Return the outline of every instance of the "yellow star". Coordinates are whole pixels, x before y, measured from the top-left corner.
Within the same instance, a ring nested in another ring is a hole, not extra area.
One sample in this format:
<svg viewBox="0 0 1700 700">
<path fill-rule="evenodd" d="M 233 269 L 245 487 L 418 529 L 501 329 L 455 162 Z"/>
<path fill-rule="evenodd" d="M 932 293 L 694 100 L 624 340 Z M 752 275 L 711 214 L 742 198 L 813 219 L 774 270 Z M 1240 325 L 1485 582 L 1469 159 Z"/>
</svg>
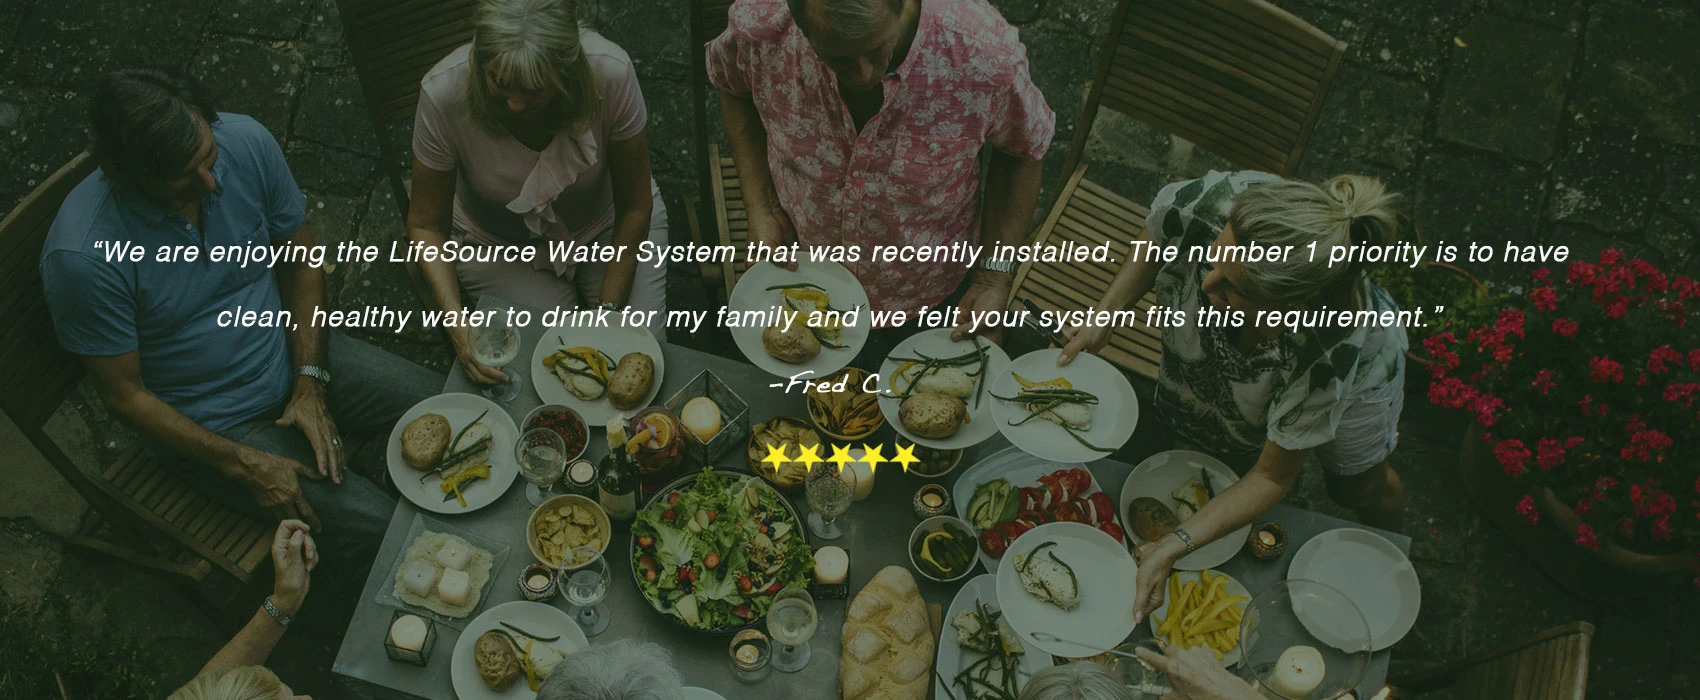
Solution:
<svg viewBox="0 0 1700 700">
<path fill-rule="evenodd" d="M 800 455 L 795 461 L 800 464 L 806 469 L 812 469 L 813 465 L 822 461 L 818 454 L 818 450 L 819 444 L 815 445 L 799 445 Z"/>
<path fill-rule="evenodd" d="M 877 465 L 881 463 L 890 462 L 882 454 L 883 444 L 879 444 L 869 445 L 864 443 L 863 447 L 864 453 L 861 462 L 868 464 L 871 472 L 876 471 Z"/>
<path fill-rule="evenodd" d="M 787 443 L 780 443 L 776 446 L 771 443 L 766 444 L 767 454 L 761 461 L 765 464 L 769 465 L 777 472 L 780 465 L 790 461 L 786 454 Z"/>
<path fill-rule="evenodd" d="M 913 454 L 914 445 L 900 445 L 896 447 L 897 453 L 891 461 L 900 465 L 906 473 L 909 469 L 909 465 L 922 460 Z"/>
<path fill-rule="evenodd" d="M 849 446 L 835 444 L 831 446 L 832 455 L 824 461 L 832 463 L 839 471 L 843 470 L 845 464 L 857 461 L 856 458 L 849 453 Z"/>
</svg>

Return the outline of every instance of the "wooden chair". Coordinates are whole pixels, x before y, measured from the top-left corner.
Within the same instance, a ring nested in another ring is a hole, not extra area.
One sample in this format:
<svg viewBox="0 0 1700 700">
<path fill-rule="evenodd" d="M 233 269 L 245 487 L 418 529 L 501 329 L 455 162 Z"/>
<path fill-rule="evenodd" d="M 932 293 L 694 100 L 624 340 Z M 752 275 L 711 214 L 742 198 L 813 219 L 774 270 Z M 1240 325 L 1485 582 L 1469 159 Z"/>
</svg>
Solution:
<svg viewBox="0 0 1700 700">
<path fill-rule="evenodd" d="M 722 156 L 718 144 L 711 140 L 709 125 L 709 100 L 718 95 L 707 78 L 706 45 L 727 28 L 731 0 L 687 0 L 691 23 L 693 125 L 694 149 L 698 173 L 698 193 L 687 198 L 687 215 L 693 242 L 699 245 L 715 244 L 742 247 L 748 240 L 747 218 L 734 162 L 730 155 Z M 704 283 L 728 296 L 747 266 L 740 258 L 731 262 L 701 264 Z M 706 226 L 713 226 L 714 241 L 710 241 Z"/>
<path fill-rule="evenodd" d="M 1555 627 L 1500 647 L 1431 669 L 1392 679 L 1391 683 L 1396 689 L 1395 698 L 1402 698 L 1446 687 L 1452 687 L 1452 697 L 1458 700 L 1583 700 L 1587 687 L 1590 647 L 1595 628 L 1592 624 L 1578 621 Z"/>
<path fill-rule="evenodd" d="M 456 48 L 472 40 L 476 0 L 337 0 L 338 11 L 380 152 L 380 170 L 389 181 L 401 216 L 405 222 L 409 204 L 408 174 L 395 151 L 389 129 L 399 121 L 410 126 L 416 110 L 420 82 L 431 67 Z M 418 264 L 410 262 L 405 264 L 418 295 L 429 308 L 436 304 Z M 405 243 L 405 228 L 396 234 Z"/>
<path fill-rule="evenodd" d="M 179 475 L 179 470 L 133 447 L 99 472 L 86 472 L 71 460 L 43 430 L 46 423 L 84 375 L 80 359 L 59 347 L 46 304 L 38 263 L 46 235 L 65 196 L 96 168 L 93 158 L 84 152 L 55 172 L 0 222 L 0 386 L 0 408 L 50 464 L 88 501 L 98 517 L 66 541 L 165 573 L 185 583 L 201 583 L 216 567 L 244 584 L 268 557 L 273 527 L 214 502 Z M 183 547 L 181 552 L 162 552 L 147 534 L 160 532 Z M 102 519 L 120 541 L 98 537 Z"/>
<path fill-rule="evenodd" d="M 1032 240 L 1049 245 L 1071 240 L 1094 247 L 1108 240 L 1117 260 L 1127 256 L 1130 241 L 1141 234 L 1148 209 L 1086 179 L 1081 158 L 1100 107 L 1112 109 L 1197 144 L 1242 167 L 1289 175 L 1296 170 L 1343 55 L 1345 45 L 1264 0 L 1122 0 L 1111 23 L 1107 41 L 1066 161 L 1064 184 L 1047 218 Z M 1120 266 L 1029 263 L 1018 269 L 1014 297 L 1031 299 L 1043 309 L 1078 309 L 1096 305 Z M 1117 329 L 1100 356 L 1133 373 L 1154 380 L 1160 361 L 1160 332 L 1141 323 Z M 1138 302 L 1143 310 L 1155 301 L 1150 294 Z"/>
</svg>

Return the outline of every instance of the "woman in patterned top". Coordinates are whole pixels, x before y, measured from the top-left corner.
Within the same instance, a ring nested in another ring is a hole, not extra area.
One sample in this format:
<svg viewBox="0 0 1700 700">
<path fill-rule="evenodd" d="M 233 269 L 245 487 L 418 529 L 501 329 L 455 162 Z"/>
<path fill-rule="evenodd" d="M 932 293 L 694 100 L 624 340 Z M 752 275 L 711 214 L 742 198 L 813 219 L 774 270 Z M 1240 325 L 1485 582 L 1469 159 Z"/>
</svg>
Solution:
<svg viewBox="0 0 1700 700">
<path fill-rule="evenodd" d="M 1163 188 L 1152 206 L 1142 238 L 1159 246 L 1180 246 L 1176 260 L 1165 264 L 1131 257 L 1098 304 L 1099 309 L 1127 309 L 1155 286 L 1158 304 L 1185 312 L 1187 322 L 1163 328 L 1161 365 L 1153 413 L 1180 442 L 1252 467 L 1247 474 L 1164 538 L 1141 549 L 1136 618 L 1161 605 L 1165 581 L 1175 559 L 1252 521 L 1284 497 L 1313 451 L 1324 467 L 1330 496 L 1369 525 L 1396 531 L 1402 526 L 1403 485 L 1386 460 L 1396 444 L 1407 342 L 1402 326 L 1294 327 L 1258 323 L 1261 312 L 1332 310 L 1397 311 L 1390 296 L 1367 278 L 1363 263 L 1328 264 L 1328 252 L 1339 246 L 1387 245 L 1397 238 L 1399 197 L 1371 178 L 1343 174 L 1319 186 L 1254 171 L 1210 174 Z M 1060 362 L 1066 365 L 1079 351 L 1101 349 L 1110 337 L 1108 327 L 1072 328 Z M 1291 246 L 1291 253 L 1275 261 L 1228 262 L 1229 246 Z M 1244 313 L 1240 323 L 1206 325 L 1198 322 L 1204 310 Z M 1188 262 L 1193 247 L 1210 251 L 1219 262 Z"/>
</svg>

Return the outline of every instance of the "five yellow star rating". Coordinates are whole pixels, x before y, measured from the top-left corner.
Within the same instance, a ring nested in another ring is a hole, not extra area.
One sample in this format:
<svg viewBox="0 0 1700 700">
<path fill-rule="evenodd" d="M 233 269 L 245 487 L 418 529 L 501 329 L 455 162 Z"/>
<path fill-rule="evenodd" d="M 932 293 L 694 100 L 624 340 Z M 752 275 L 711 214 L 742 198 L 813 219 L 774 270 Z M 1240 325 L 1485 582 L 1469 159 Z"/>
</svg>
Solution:
<svg viewBox="0 0 1700 700">
<path fill-rule="evenodd" d="M 793 445 L 789 443 L 763 443 L 767 453 L 760 462 L 776 470 L 780 465 L 790 462 L 795 462 L 807 468 L 823 462 L 831 464 L 840 471 L 848 464 L 858 462 L 868 464 L 871 470 L 883 463 L 899 464 L 906 473 L 913 464 L 923 460 L 914 454 L 915 445 L 895 446 L 896 455 L 888 459 L 883 453 L 884 444 L 861 444 L 862 454 L 860 459 L 850 453 L 854 445 L 830 445 L 831 455 L 824 458 L 820 456 L 820 445 Z M 797 457 L 790 457 L 791 453 L 796 453 Z"/>
</svg>

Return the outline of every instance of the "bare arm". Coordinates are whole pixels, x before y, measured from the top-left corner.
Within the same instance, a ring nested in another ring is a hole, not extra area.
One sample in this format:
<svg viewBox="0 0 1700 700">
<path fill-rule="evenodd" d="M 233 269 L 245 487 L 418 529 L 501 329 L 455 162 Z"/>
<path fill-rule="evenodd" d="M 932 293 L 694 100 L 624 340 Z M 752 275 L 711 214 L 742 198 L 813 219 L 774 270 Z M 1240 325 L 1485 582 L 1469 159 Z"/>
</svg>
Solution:
<svg viewBox="0 0 1700 700">
<path fill-rule="evenodd" d="M 648 238 L 653 213 L 652 178 L 646 130 L 624 141 L 616 141 L 611 144 L 608 161 L 612 179 L 615 211 L 614 245 L 625 246 L 628 253 L 607 267 L 600 292 L 600 301 L 624 308 L 629 302 L 636 268 L 635 246 Z"/>
<path fill-rule="evenodd" d="M 298 477 L 318 478 L 317 472 L 298 462 L 248 447 L 227 439 L 202 427 L 149 391 L 141 380 L 139 354 L 133 351 L 123 355 L 103 357 L 82 356 L 83 363 L 97 392 L 108 407 L 124 421 L 148 439 L 208 466 L 227 478 L 248 488 L 262 508 L 279 518 L 301 518 L 317 529 L 320 524 L 299 488 Z"/>
<path fill-rule="evenodd" d="M 437 250 L 449 240 L 456 185 L 456 172 L 430 169 L 415 158 L 412 167 L 412 188 L 406 225 L 409 239 Z M 438 259 L 421 262 L 421 269 L 439 308 L 452 311 L 464 308 L 454 263 Z M 506 382 L 506 375 L 477 361 L 472 355 L 466 329 L 460 325 L 445 328 L 460 364 L 472 380 L 485 384 L 500 384 Z"/>
<path fill-rule="evenodd" d="M 279 522 L 272 546 L 274 569 L 274 590 L 270 599 L 279 612 L 287 616 L 296 616 L 306 595 L 310 579 L 309 573 L 318 561 L 316 546 L 303 522 L 291 520 Z M 239 632 L 206 663 L 200 674 L 234 667 L 262 665 L 287 629 L 261 607 Z"/>
<path fill-rule="evenodd" d="M 1162 268 L 1162 263 L 1142 259 L 1128 258 L 1119 268 L 1116 276 L 1099 301 L 1097 308 L 1101 310 L 1122 310 L 1131 308 L 1153 288 L 1158 275 Z M 1091 327 L 1071 327 L 1064 332 L 1070 338 L 1059 359 L 1059 365 L 1067 365 L 1080 351 L 1095 352 L 1107 344 L 1112 330 L 1108 327 L 1095 326 Z M 1134 240 L 1150 242 L 1153 237 L 1148 229 L 1142 229 Z"/>
<path fill-rule="evenodd" d="M 295 376 L 292 394 L 278 425 L 299 428 L 314 449 L 319 473 L 340 484 L 345 464 L 345 458 L 339 434 L 324 402 L 324 385 L 312 377 Z M 296 319 L 310 319 L 325 301 L 325 277 L 323 269 L 302 261 L 280 263 L 274 270 L 283 306 Z M 324 368 L 328 363 L 328 346 L 326 333 L 311 322 L 296 322 L 286 332 L 286 339 L 294 366 L 309 365 Z M 289 244 L 313 247 L 311 230 L 304 223 L 289 239 Z"/>
<path fill-rule="evenodd" d="M 1289 450 L 1267 441 L 1258 460 L 1245 477 L 1220 493 L 1180 526 L 1199 548 L 1225 536 L 1264 514 L 1291 490 L 1311 450 Z M 1175 561 L 1186 554 L 1185 542 L 1172 533 L 1141 549 L 1141 566 L 1138 574 L 1136 601 L 1145 601 L 1143 605 L 1136 602 L 1136 615 L 1141 618 L 1161 604 L 1166 580 Z"/>
<path fill-rule="evenodd" d="M 1036 207 L 1042 179 L 1042 162 L 1010 155 L 996 149 L 988 149 L 990 153 L 983 196 L 984 208 L 980 243 L 988 253 L 1001 244 L 1015 244 L 1024 241 Z M 971 311 L 1000 312 L 1007 306 L 1014 279 L 1011 274 L 984 270 L 973 270 L 960 306 L 964 310 L 962 322 L 955 330 L 953 337 L 958 340 L 967 336 L 972 325 Z M 992 330 L 982 334 L 996 341 L 1001 339 L 1001 330 Z"/>
<path fill-rule="evenodd" d="M 796 241 L 796 234 L 791 221 L 778 200 L 767 158 L 767 134 L 753 101 L 722 92 L 720 98 L 726 133 L 731 148 L 748 217 L 750 240 L 772 246 L 788 245 Z M 796 269 L 794 262 L 786 267 Z"/>
</svg>

